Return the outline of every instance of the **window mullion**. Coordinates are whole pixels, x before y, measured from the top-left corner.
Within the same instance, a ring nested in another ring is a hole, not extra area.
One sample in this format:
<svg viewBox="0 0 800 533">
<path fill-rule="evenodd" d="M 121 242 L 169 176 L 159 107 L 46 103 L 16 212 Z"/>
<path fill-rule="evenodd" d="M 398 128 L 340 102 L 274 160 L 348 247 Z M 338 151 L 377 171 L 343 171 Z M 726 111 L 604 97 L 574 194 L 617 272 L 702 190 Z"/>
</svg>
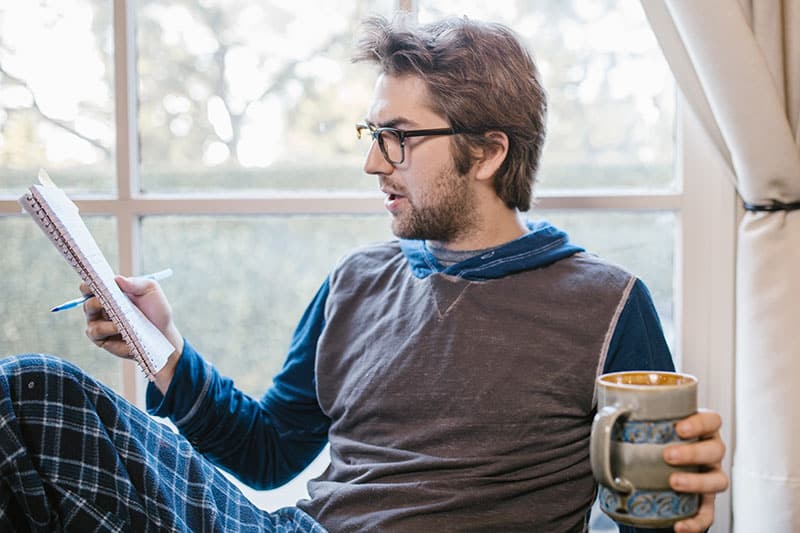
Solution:
<svg viewBox="0 0 800 533">
<path fill-rule="evenodd" d="M 136 196 L 139 190 L 138 177 L 139 148 L 137 131 L 136 62 L 135 1 L 123 0 L 114 0 L 114 42 L 116 133 L 116 170 L 117 198 L 112 213 L 117 219 L 117 229 L 119 260 L 118 268 L 121 273 L 128 275 L 137 273 L 140 255 L 139 242 L 139 220 L 136 213 L 122 207 L 132 205 L 127 201 Z M 140 379 L 133 363 L 126 361 L 121 365 L 122 377 L 122 393 L 129 401 L 136 402 L 139 396 Z"/>
<path fill-rule="evenodd" d="M 415 20 L 418 15 L 418 4 L 417 0 L 397 0 L 397 11 L 410 14 Z"/>
<path fill-rule="evenodd" d="M 135 7 L 136 1 L 114 0 L 115 88 L 117 170 L 118 198 L 127 199 L 135 196 L 139 191 L 138 174 L 139 149 L 137 129 L 137 96 Z"/>
</svg>

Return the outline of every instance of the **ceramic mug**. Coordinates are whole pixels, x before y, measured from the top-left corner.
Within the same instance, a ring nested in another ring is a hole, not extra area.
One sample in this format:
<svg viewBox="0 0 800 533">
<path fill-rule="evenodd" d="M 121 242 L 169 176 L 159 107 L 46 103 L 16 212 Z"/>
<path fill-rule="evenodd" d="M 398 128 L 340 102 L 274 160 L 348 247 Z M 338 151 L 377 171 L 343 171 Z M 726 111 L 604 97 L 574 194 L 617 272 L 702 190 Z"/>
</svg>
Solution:
<svg viewBox="0 0 800 533">
<path fill-rule="evenodd" d="M 599 484 L 599 503 L 602 510 L 618 523 L 642 527 L 668 527 L 680 520 L 695 515 L 699 505 L 699 495 L 675 492 L 670 488 L 668 480 L 671 473 L 677 471 L 697 471 L 697 467 L 672 467 L 663 460 L 663 451 L 670 443 L 685 442 L 675 431 L 676 423 L 697 411 L 697 378 L 687 374 L 653 371 L 631 371 L 600 375 L 597 380 L 598 411 L 592 426 L 590 451 L 592 471 Z"/>
</svg>

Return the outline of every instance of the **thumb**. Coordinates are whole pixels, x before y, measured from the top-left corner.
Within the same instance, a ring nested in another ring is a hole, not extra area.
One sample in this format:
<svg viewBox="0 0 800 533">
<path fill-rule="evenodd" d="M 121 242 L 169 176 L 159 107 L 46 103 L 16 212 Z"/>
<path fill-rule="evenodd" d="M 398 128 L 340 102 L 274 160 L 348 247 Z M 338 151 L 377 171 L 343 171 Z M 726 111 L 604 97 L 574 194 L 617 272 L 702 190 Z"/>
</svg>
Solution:
<svg viewBox="0 0 800 533">
<path fill-rule="evenodd" d="M 120 289 L 128 295 L 131 296 L 141 296 L 153 290 L 155 283 L 154 281 L 144 278 L 138 277 L 129 277 L 118 275 L 116 275 L 115 280 Z"/>
</svg>

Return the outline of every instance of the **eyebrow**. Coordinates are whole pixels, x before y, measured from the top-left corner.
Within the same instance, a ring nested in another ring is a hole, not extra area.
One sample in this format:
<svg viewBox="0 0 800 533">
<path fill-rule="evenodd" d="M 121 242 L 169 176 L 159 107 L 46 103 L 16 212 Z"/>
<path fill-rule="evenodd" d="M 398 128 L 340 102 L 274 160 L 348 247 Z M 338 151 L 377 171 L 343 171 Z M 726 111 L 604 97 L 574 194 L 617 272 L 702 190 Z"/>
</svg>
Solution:
<svg viewBox="0 0 800 533">
<path fill-rule="evenodd" d="M 377 127 L 381 127 L 396 128 L 402 125 L 412 126 L 416 123 L 404 117 L 397 117 L 376 124 L 369 120 L 365 118 L 365 123 L 370 126 Z"/>
</svg>

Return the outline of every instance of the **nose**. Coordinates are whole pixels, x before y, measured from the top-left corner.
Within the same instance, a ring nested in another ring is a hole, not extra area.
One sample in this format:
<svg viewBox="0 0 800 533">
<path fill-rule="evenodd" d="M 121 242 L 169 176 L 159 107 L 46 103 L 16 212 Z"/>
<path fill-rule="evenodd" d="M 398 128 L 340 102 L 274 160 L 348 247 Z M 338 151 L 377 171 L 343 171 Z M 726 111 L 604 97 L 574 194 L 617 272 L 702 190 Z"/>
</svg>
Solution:
<svg viewBox="0 0 800 533">
<path fill-rule="evenodd" d="M 366 156 L 363 167 L 364 173 L 375 175 L 380 174 L 387 175 L 392 173 L 395 167 L 389 163 L 384 156 L 377 141 L 373 141 L 371 144 Z"/>
</svg>

